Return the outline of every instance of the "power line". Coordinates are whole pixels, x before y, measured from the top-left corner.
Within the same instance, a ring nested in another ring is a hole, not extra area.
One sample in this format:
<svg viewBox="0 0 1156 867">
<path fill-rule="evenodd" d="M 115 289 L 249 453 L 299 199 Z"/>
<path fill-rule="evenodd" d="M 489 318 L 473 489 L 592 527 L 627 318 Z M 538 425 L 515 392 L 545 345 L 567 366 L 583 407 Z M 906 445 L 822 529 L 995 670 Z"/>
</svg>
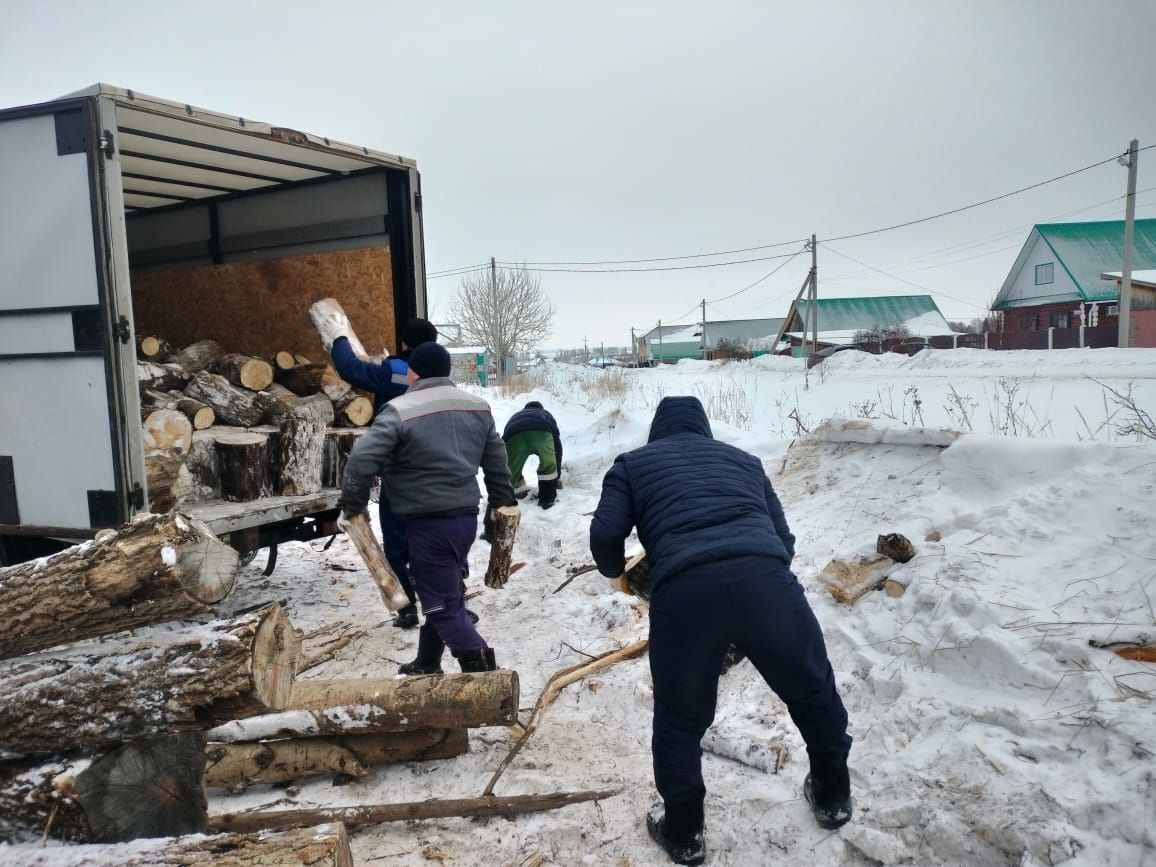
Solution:
<svg viewBox="0 0 1156 867">
<path fill-rule="evenodd" d="M 525 263 L 499 262 L 503 267 L 519 267 L 531 272 L 540 273 L 641 273 L 684 270 L 695 270 L 767 261 L 790 257 L 797 254 L 780 254 L 771 256 L 759 257 L 721 262 L 686 265 L 648 267 L 640 268 L 572 268 L 534 267 L 526 267 Z"/>
<path fill-rule="evenodd" d="M 862 232 L 825 239 L 829 241 L 838 241 L 862 237 L 911 226 L 958 213 L 1008 198 L 1073 176 L 1117 160 L 1120 154 L 1111 157 L 1078 169 L 1057 176 L 1001 195 L 918 219 Z M 1138 150 L 1146 150 L 1156 145 L 1150 145 Z"/>
<path fill-rule="evenodd" d="M 970 306 L 974 306 L 976 302 L 972 301 L 967 301 L 913 282 L 870 265 L 836 250 L 824 242 L 819 242 L 826 250 L 878 273 L 920 289 L 933 295 L 937 295 Z"/>
<path fill-rule="evenodd" d="M 706 302 L 712 304 L 725 301 L 745 292 L 766 280 L 793 261 L 798 255 L 805 251 L 801 249 L 795 253 L 789 258 L 775 267 L 769 272 L 756 280 L 742 289 L 728 295 L 714 299 L 708 299 Z"/>
<path fill-rule="evenodd" d="M 705 258 L 750 252 L 801 243 L 806 239 L 793 240 L 737 249 L 673 256 L 615 260 L 589 261 L 532 261 L 519 263 L 525 265 L 545 266 L 606 265 L 635 264 L 639 263 L 672 261 L 684 259 Z"/>
</svg>

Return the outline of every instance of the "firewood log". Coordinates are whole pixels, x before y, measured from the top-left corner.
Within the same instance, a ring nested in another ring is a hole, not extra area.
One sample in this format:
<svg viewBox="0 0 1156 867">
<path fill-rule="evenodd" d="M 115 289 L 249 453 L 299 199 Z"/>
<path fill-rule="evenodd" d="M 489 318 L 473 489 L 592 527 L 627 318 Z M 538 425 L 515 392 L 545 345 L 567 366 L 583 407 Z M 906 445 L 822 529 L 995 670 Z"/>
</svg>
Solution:
<svg viewBox="0 0 1156 867">
<path fill-rule="evenodd" d="M 179 450 L 153 450 L 145 451 L 144 460 L 150 511 L 154 513 L 166 513 L 187 499 L 193 490 L 193 482 L 182 455 Z"/>
<path fill-rule="evenodd" d="M 269 386 L 273 381 L 273 368 L 269 363 L 261 359 L 236 353 L 230 353 L 222 356 L 214 363 L 213 370 L 234 384 L 253 391 L 259 391 Z"/>
<path fill-rule="evenodd" d="M 73 842 L 108 842 L 204 832 L 208 824 L 204 780 L 206 761 L 204 733 L 192 732 L 123 745 L 95 758 L 67 758 L 46 764 L 12 763 L 0 766 L 0 837 L 10 841 L 38 839 L 45 835 Z M 0 865 L 5 851 L 0 847 Z"/>
<path fill-rule="evenodd" d="M 289 700 L 300 640 L 282 607 L 275 604 L 231 620 L 211 622 L 192 629 L 138 631 L 129 635 L 58 647 L 37 654 L 0 661 L 0 758 L 77 750 L 95 750 L 163 734 L 210 728 L 220 722 L 282 710 Z"/>
<path fill-rule="evenodd" d="M 334 422 L 334 407 L 332 402 L 321 393 L 300 397 L 275 382 L 273 385 L 256 395 L 256 403 L 262 413 L 262 419 L 265 423 L 279 425 L 289 416 L 309 416 L 318 419 L 328 426 Z"/>
<path fill-rule="evenodd" d="M 299 354 L 294 354 L 295 365 L 309 365 L 313 363 L 310 358 L 306 356 Z"/>
<path fill-rule="evenodd" d="M 184 867 L 195 864 L 211 864 L 215 867 L 272 867 L 276 865 L 298 865 L 302 867 L 352 867 L 353 863 L 345 827 L 339 822 L 278 832 L 201 834 L 155 840 L 143 839 L 117 844 L 86 844 L 74 846 L 45 848 L 40 845 L 0 849 L 0 867 Z"/>
<path fill-rule="evenodd" d="M 369 355 L 353 330 L 351 324 L 340 303 L 335 298 L 323 298 L 312 304 L 309 310 L 310 320 L 322 335 L 328 330 L 325 326 L 338 323 L 342 326 L 351 348 L 356 357 L 364 361 L 368 359 Z"/>
<path fill-rule="evenodd" d="M 861 554 L 849 560 L 843 559 L 832 559 L 816 578 L 820 584 L 826 588 L 837 601 L 851 606 L 866 593 L 880 588 L 896 565 L 891 558 L 879 555 Z"/>
<path fill-rule="evenodd" d="M 288 370 L 295 366 L 297 363 L 292 353 L 285 351 L 280 351 L 275 353 L 270 362 L 273 371 Z"/>
<path fill-rule="evenodd" d="M 142 420 L 147 424 L 148 415 L 159 409 L 178 411 L 188 419 L 194 431 L 210 427 L 215 421 L 215 414 L 210 407 L 185 395 L 179 391 L 162 392 L 146 388 L 141 391 Z"/>
<path fill-rule="evenodd" d="M 219 465 L 222 496 L 226 501 L 245 502 L 260 498 L 267 482 L 268 436 L 256 433 L 220 433 L 215 436 L 215 444 Z"/>
<path fill-rule="evenodd" d="M 174 409 L 142 409 L 143 445 L 146 451 L 175 451 L 183 454 L 188 452 L 191 445 L 193 426 L 189 419 L 182 413 Z"/>
<path fill-rule="evenodd" d="M 332 365 L 325 363 L 299 365 L 290 370 L 281 372 L 277 380 L 298 396 L 302 397 L 321 392 L 332 401 L 339 400 L 351 391 L 351 386 L 339 377 Z"/>
<path fill-rule="evenodd" d="M 99 540 L 67 549 L 46 559 L 0 569 L 0 657 L 26 654 L 66 642 L 96 637 L 138 627 L 201 614 L 226 597 L 233 588 L 239 568 L 237 552 L 220 541 L 204 524 L 178 513 L 166 515 L 142 514 L 113 532 L 104 533 Z"/>
<path fill-rule="evenodd" d="M 165 339 L 152 335 L 137 335 L 137 354 L 140 359 L 152 361 L 163 361 L 173 352 L 173 348 Z"/>
<path fill-rule="evenodd" d="M 434 799 L 417 802 L 390 804 L 363 804 L 353 807 L 320 808 L 293 810 L 267 810 L 239 812 L 210 816 L 210 829 L 246 832 L 272 828 L 304 827 L 323 821 L 340 821 L 351 827 L 388 822 L 455 817 L 514 816 L 521 814 L 549 810 L 583 802 L 603 800 L 621 793 L 620 789 L 612 789 L 525 795 L 499 796 L 440 800 Z"/>
<path fill-rule="evenodd" d="M 209 368 L 225 353 L 224 348 L 214 340 L 204 340 L 192 344 L 171 355 L 170 361 L 177 365 L 191 375 Z"/>
<path fill-rule="evenodd" d="M 211 428 L 194 432 L 189 453 L 185 456 L 184 465 L 190 476 L 191 486 L 186 500 L 192 502 L 221 498 L 221 484 L 219 460 L 216 447 L 216 432 Z"/>
<path fill-rule="evenodd" d="M 253 741 L 295 736 L 360 734 L 406 731 L 417 729 L 454 729 L 490 726 L 508 726 L 517 721 L 519 682 L 516 671 L 502 669 L 495 672 L 331 681 L 303 680 L 296 683 L 287 711 L 234 721 L 211 730 L 208 735 L 210 742 Z"/>
<path fill-rule="evenodd" d="M 373 418 L 373 405 L 371 400 L 352 391 L 351 391 L 341 399 L 332 402 L 336 424 L 344 426 L 362 427 L 369 424 Z"/>
<path fill-rule="evenodd" d="M 205 786 L 237 791 L 258 783 L 278 783 L 317 775 L 342 774 L 357 777 L 364 776 L 373 765 L 448 758 L 468 752 L 468 736 L 465 729 L 423 729 L 410 731 L 330 737 L 305 737 L 243 743 L 208 743 L 206 750 Z"/>
<path fill-rule="evenodd" d="M 138 382 L 141 388 L 164 392 L 175 390 L 184 390 L 190 379 L 190 374 L 177 365 L 173 364 L 161 364 L 138 361 L 136 366 Z"/>
<path fill-rule="evenodd" d="M 355 429 L 329 429 L 326 433 L 325 447 L 323 461 L 322 479 L 324 487 L 341 487 L 344 468 L 354 444 L 365 432 L 364 427 Z"/>
<path fill-rule="evenodd" d="M 410 604 L 408 598 L 385 557 L 384 553 L 373 532 L 366 513 L 362 511 L 350 518 L 345 530 L 360 555 L 377 587 L 387 610 L 393 613 Z"/>
<path fill-rule="evenodd" d="M 515 506 L 504 506 L 495 510 L 493 535 L 488 566 L 484 581 L 485 585 L 492 588 L 501 588 L 506 585 L 510 574 L 513 547 L 521 516 L 520 509 Z"/>
<path fill-rule="evenodd" d="M 284 496 L 296 496 L 315 493 L 322 489 L 322 464 L 327 423 L 314 417 L 292 415 L 281 422 L 278 443 L 278 460 L 280 493 Z"/>
<path fill-rule="evenodd" d="M 185 395 L 212 407 L 218 419 L 227 424 L 248 427 L 259 423 L 262 415 L 260 408 L 256 404 L 256 393 L 233 385 L 221 375 L 204 372 L 197 372 L 190 381 L 185 391 Z"/>
</svg>

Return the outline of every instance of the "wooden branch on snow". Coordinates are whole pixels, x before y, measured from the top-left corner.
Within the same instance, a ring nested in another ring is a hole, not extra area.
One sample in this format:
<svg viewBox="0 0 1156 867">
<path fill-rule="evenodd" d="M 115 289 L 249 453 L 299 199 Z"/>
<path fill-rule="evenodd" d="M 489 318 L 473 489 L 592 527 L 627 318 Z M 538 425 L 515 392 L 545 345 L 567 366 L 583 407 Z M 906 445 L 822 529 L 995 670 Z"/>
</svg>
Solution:
<svg viewBox="0 0 1156 867">
<path fill-rule="evenodd" d="M 415 729 L 461 729 L 488 726 L 507 726 L 516 721 L 519 698 L 519 680 L 516 672 L 502 669 L 495 672 L 347 680 L 301 680 L 296 682 L 289 704 L 283 712 L 231 722 L 212 730 L 209 735 L 210 741 L 227 743 L 315 735 L 337 735 L 405 731 Z"/>
<path fill-rule="evenodd" d="M 219 867 L 269 867 L 273 865 L 307 865 L 311 867 L 353 867 L 346 829 L 338 823 L 273 833 L 195 835 L 160 839 L 144 839 L 118 844 L 93 844 L 50 848 L 36 847 L 0 848 L 0 867 L 142 867 L 186 867 L 193 864 L 213 864 Z"/>
<path fill-rule="evenodd" d="M 48 836 L 73 842 L 107 842 L 205 832 L 208 823 L 204 788 L 205 740 L 202 733 L 187 733 L 124 745 L 96 758 L 70 758 L 43 765 L 0 765 L 0 838 L 11 841 L 28 840 Z"/>
<path fill-rule="evenodd" d="M 0 662 L 0 758 L 40 753 L 93 750 L 173 732 L 206 729 L 225 721 L 281 710 L 288 704 L 298 652 L 298 637 L 282 607 L 275 604 L 237 618 L 174 631 L 157 631 L 82 643 Z"/>
<path fill-rule="evenodd" d="M 321 822 L 342 822 L 351 828 L 387 822 L 446 818 L 453 817 L 515 816 L 521 814 L 556 809 L 574 804 L 607 799 L 621 793 L 621 788 L 500 797 L 496 796 L 389 804 L 366 804 L 353 807 L 324 808 L 293 810 L 241 812 L 209 816 L 210 829 L 249 832 L 272 828 L 300 827 Z"/>
<path fill-rule="evenodd" d="M 203 523 L 179 514 L 160 515 L 142 514 L 113 533 L 105 533 L 99 540 L 70 548 L 46 559 L 0 569 L 0 658 L 26 654 L 66 642 L 92 638 L 165 621 L 191 617 L 209 610 L 232 591 L 239 568 L 237 551 L 219 541 Z"/>
<path fill-rule="evenodd" d="M 508 581 L 511 569 L 512 553 L 518 527 L 520 523 L 521 513 L 517 506 L 503 506 L 494 510 L 493 540 L 491 544 L 489 561 L 484 580 L 485 586 L 492 588 L 503 588 Z"/>
<path fill-rule="evenodd" d="M 551 676 L 536 703 L 529 721 L 523 729 L 518 740 L 491 777 L 483 793 L 484 796 L 492 796 L 495 785 L 508 766 L 520 751 L 538 726 L 544 709 L 567 686 L 585 677 L 603 670 L 621 661 L 635 658 L 647 651 L 648 640 L 640 640 L 626 647 L 603 654 L 592 660 L 562 669 Z"/>
<path fill-rule="evenodd" d="M 245 743 L 209 743 L 205 750 L 207 761 L 204 780 L 205 786 L 239 791 L 252 784 L 284 782 L 306 777 L 333 774 L 344 774 L 354 777 L 364 776 L 371 767 L 381 764 L 449 758 L 468 752 L 468 735 L 465 729 L 425 729 L 411 731 L 330 737 L 307 737 Z"/>
</svg>

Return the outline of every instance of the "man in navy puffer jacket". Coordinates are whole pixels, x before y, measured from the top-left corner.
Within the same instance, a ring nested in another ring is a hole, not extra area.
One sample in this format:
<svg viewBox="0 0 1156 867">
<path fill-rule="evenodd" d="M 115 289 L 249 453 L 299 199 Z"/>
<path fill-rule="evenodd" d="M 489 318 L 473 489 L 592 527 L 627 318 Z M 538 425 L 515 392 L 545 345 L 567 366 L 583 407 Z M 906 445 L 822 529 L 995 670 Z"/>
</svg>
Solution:
<svg viewBox="0 0 1156 867">
<path fill-rule="evenodd" d="M 617 578 L 625 566 L 625 540 L 635 526 L 646 553 L 651 589 L 649 652 L 654 691 L 653 758 L 656 785 L 662 800 L 647 814 L 648 831 L 677 864 L 699 864 L 704 860 L 703 813 L 705 790 L 701 770 L 701 738 L 714 719 L 718 681 L 724 658 L 732 644 L 745 653 L 771 688 L 782 698 L 807 745 L 812 770 L 804 782 L 804 793 L 823 827 L 836 828 L 851 818 L 851 804 L 847 762 L 851 741 L 846 712 L 838 695 L 820 628 L 790 567 L 795 543 L 779 500 L 757 457 L 714 439 L 704 409 L 695 397 L 666 397 L 658 404 L 647 445 L 619 456 L 604 477 L 602 495 L 589 531 L 591 551 L 602 575 Z"/>
</svg>

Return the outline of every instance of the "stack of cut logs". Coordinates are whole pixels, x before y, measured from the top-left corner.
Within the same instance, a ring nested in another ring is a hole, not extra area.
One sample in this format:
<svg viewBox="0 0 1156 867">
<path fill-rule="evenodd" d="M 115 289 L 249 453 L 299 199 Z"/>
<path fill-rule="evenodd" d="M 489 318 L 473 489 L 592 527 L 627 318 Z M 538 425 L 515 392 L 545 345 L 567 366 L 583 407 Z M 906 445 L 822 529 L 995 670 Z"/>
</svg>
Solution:
<svg viewBox="0 0 1156 867">
<path fill-rule="evenodd" d="M 323 487 L 337 487 L 351 447 L 373 416 L 372 401 L 341 380 L 331 365 L 281 351 L 269 360 L 228 352 L 217 342 L 205 339 L 175 352 L 164 339 L 146 336 L 138 339 L 138 368 L 147 481 L 152 511 L 161 513 L 185 502 L 213 499 L 244 501 L 271 496 L 294 496 L 316 493 Z"/>
<path fill-rule="evenodd" d="M 298 671 L 316 663 L 301 653 L 302 639 L 279 604 L 268 604 L 223 621 L 210 619 L 213 608 L 232 592 L 239 570 L 238 555 L 199 522 L 176 512 L 140 515 L 129 524 L 46 559 L 0 569 L 0 795 L 0 842 L 26 843 L 50 836 L 85 845 L 75 864 L 181 864 L 231 855 L 230 863 L 350 865 L 344 826 L 318 815 L 297 816 L 293 825 L 321 826 L 284 834 L 228 834 L 134 843 L 123 842 L 239 829 L 208 813 L 205 786 L 239 791 L 247 786 L 333 773 L 357 778 L 379 763 L 451 757 L 467 751 L 467 727 L 516 723 L 519 679 L 513 671 L 397 679 L 295 680 Z M 29 850 L 0 846 L 0 864 L 21 863 Z M 274 818 L 266 826 L 285 827 Z"/>
</svg>

